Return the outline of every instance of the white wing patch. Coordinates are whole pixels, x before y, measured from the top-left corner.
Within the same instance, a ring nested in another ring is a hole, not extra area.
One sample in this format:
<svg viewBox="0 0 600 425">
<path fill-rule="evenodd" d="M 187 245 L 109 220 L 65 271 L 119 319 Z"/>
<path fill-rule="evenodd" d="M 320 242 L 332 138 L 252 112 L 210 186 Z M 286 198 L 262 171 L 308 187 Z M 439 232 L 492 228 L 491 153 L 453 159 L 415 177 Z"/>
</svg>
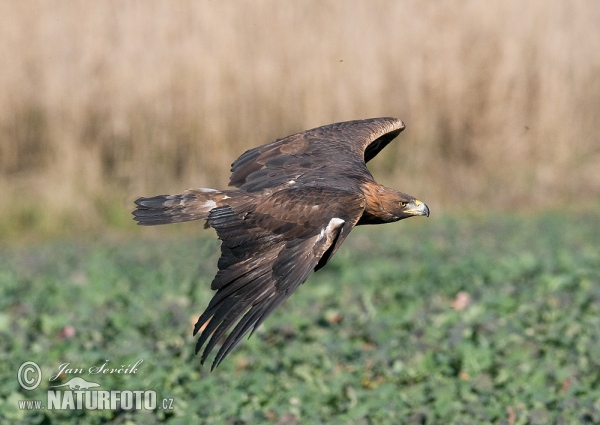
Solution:
<svg viewBox="0 0 600 425">
<path fill-rule="evenodd" d="M 326 229 L 327 232 L 332 232 L 330 231 L 338 229 L 341 225 L 345 223 L 345 220 L 338 218 L 332 218 L 329 223 Z"/>
<path fill-rule="evenodd" d="M 319 242 L 326 236 L 328 245 L 333 241 L 334 233 L 346 222 L 342 219 L 338 218 L 332 218 L 326 227 L 321 229 L 321 231 L 316 241 Z"/>
</svg>

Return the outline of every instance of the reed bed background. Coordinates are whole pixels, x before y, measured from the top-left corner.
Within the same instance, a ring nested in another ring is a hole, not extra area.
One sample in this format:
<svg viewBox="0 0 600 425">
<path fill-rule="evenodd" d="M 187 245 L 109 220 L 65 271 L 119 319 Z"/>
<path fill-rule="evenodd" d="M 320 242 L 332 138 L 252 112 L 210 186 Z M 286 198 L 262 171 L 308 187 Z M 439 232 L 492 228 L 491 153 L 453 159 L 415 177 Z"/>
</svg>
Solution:
<svg viewBox="0 0 600 425">
<path fill-rule="evenodd" d="M 500 2 L 332 1 L 277 2 L 273 1 L 220 2 L 194 1 L 52 1 L 0 1 L 0 194 L 0 237 L 11 237 L 33 231 L 42 235 L 113 227 L 130 228 L 129 211 L 136 196 L 180 191 L 190 187 L 222 187 L 227 184 L 229 165 L 244 150 L 283 136 L 330 122 L 378 116 L 396 116 L 404 120 L 408 129 L 371 166 L 378 180 L 426 200 L 433 210 L 541 208 L 599 202 L 600 182 L 600 3 L 593 1 L 504 1 Z"/>
</svg>

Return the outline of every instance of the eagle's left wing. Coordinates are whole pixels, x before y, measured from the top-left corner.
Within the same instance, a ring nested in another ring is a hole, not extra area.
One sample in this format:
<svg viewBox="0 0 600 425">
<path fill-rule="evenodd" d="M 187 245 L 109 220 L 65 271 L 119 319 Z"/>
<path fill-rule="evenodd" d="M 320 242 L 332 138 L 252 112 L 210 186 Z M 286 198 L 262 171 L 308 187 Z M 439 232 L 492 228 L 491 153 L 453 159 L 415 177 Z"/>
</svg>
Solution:
<svg viewBox="0 0 600 425">
<path fill-rule="evenodd" d="M 277 187 L 290 180 L 309 182 L 336 179 L 341 175 L 365 177 L 370 175 L 365 164 L 373 158 L 405 128 L 403 122 L 396 118 L 384 117 L 335 123 L 298 133 L 246 151 L 232 164 L 231 171 L 230 185 L 240 188 L 247 192 L 256 192 L 269 188 Z"/>
<path fill-rule="evenodd" d="M 364 196 L 359 193 L 315 187 L 290 187 L 260 198 L 249 199 L 238 205 L 218 207 L 210 212 L 208 223 L 215 229 L 222 242 L 217 274 L 210 287 L 217 292 L 195 325 L 194 336 L 202 329 L 196 348 L 198 353 L 208 340 L 201 359 L 203 364 L 212 349 L 231 327 L 236 324 L 225 340 L 214 360 L 212 368 L 216 367 L 249 330 L 253 331 L 301 284 L 305 281 L 312 270 L 323 265 L 334 253 L 361 216 L 365 206 Z"/>
</svg>

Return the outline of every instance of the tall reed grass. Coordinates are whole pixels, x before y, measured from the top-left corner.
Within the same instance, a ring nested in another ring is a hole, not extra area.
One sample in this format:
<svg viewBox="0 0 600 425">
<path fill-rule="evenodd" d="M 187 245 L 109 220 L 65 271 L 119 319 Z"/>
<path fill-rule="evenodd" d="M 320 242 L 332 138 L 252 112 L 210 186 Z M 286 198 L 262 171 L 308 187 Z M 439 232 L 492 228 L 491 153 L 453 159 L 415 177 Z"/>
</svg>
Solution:
<svg viewBox="0 0 600 425">
<path fill-rule="evenodd" d="M 398 116 L 406 122 L 407 130 L 372 165 L 378 180 L 427 200 L 434 212 L 447 208 L 506 208 L 557 205 L 600 195 L 600 3 L 593 1 L 504 1 L 500 2 L 336 1 L 279 2 L 273 0 L 228 2 L 188 1 L 52 1 L 0 1 L 0 177 L 0 236 L 30 228 L 46 229 L 87 228 L 123 223 L 136 196 L 178 191 L 190 187 L 227 185 L 229 165 L 244 150 L 288 134 L 335 121 L 380 116 Z"/>
</svg>

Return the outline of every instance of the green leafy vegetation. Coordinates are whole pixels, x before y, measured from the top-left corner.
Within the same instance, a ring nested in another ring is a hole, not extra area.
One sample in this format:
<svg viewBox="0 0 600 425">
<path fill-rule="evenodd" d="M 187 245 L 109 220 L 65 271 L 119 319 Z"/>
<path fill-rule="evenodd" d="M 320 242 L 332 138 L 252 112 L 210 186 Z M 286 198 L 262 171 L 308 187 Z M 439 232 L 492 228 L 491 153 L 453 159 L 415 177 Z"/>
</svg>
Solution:
<svg viewBox="0 0 600 425">
<path fill-rule="evenodd" d="M 215 272 L 219 243 L 198 228 L 197 238 L 88 243 L 63 242 L 0 250 L 0 422 L 30 424 L 125 423 L 214 424 L 297 423 L 317 424 L 478 423 L 531 424 L 600 423 L 600 215 L 595 213 L 572 215 L 547 213 L 535 215 L 416 219 L 393 225 L 356 229 L 329 265 L 314 275 L 248 340 L 244 341 L 212 374 L 193 353 L 192 324 L 211 298 L 210 283 Z M 45 400 L 49 386 L 67 382 L 73 374 L 48 382 L 64 362 L 83 369 L 108 363 L 115 367 L 132 364 L 143 358 L 135 374 L 80 375 L 107 390 L 155 390 L 159 398 L 173 399 L 173 410 L 18 410 L 18 400 Z M 18 368 L 25 360 L 39 363 L 44 377 L 39 388 L 25 392 L 16 380 Z"/>
</svg>

